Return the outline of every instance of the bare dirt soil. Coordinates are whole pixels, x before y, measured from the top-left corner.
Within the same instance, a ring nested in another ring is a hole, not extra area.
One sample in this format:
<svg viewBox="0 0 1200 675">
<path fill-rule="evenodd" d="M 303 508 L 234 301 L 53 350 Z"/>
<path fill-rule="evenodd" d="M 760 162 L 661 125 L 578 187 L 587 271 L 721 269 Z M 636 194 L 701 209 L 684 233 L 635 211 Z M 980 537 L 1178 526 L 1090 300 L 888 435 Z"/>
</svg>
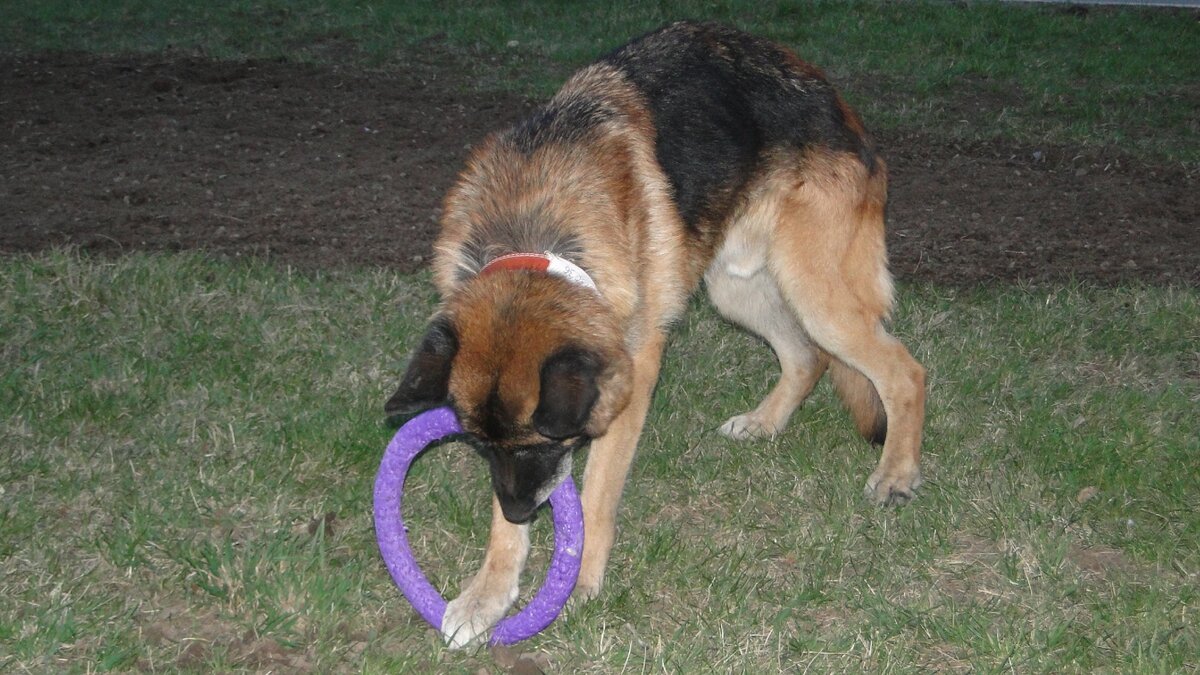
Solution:
<svg viewBox="0 0 1200 675">
<path fill-rule="evenodd" d="M 227 256 L 262 256 L 300 268 L 376 265 L 411 271 L 428 260 L 440 201 L 472 143 L 530 110 L 535 102 L 504 93 L 474 93 L 456 62 L 432 52 L 385 71 L 273 61 L 225 62 L 169 54 L 101 57 L 81 54 L 0 55 L 0 252 L 36 251 L 53 246 L 75 246 L 99 252 L 200 249 Z M 1000 141 L 958 146 L 918 133 L 878 134 L 892 173 L 889 244 L 896 277 L 966 286 L 998 282 L 1080 280 L 1106 285 L 1135 279 L 1158 284 L 1200 285 L 1200 189 L 1182 167 L 1151 163 L 1119 153 L 1063 147 L 1020 147 Z"/>
</svg>

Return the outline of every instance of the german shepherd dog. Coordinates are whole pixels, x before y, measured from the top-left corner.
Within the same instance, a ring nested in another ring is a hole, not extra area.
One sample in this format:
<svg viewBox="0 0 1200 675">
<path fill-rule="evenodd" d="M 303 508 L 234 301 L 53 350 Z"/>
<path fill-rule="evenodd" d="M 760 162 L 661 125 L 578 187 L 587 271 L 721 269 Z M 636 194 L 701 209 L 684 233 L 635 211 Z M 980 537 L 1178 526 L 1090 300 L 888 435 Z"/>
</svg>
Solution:
<svg viewBox="0 0 1200 675">
<path fill-rule="evenodd" d="M 468 437 L 489 463 L 494 494 L 492 527 L 483 567 L 447 609 L 441 631 L 450 644 L 461 647 L 483 636 L 517 598 L 518 578 L 529 550 L 528 521 L 571 469 L 574 452 L 590 444 L 582 491 L 586 541 L 575 597 L 587 599 L 599 593 L 615 534 L 617 508 L 657 380 L 665 338 L 702 278 L 713 303 L 724 316 L 765 338 L 777 356 L 783 374 L 756 409 L 730 418 L 719 430 L 733 439 L 764 438 L 780 432 L 826 370 L 864 437 L 883 446 L 880 462 L 865 484 L 867 497 L 881 504 L 904 503 L 921 481 L 918 466 L 924 411 L 924 369 L 884 327 L 893 304 L 893 284 L 887 267 L 884 230 L 887 172 L 860 120 L 818 70 L 779 45 L 720 25 L 679 22 L 636 39 L 575 73 L 551 100 L 515 126 L 488 137 L 474 152 L 445 200 L 433 268 L 442 301 L 385 411 L 400 416 L 441 405 L 452 405 Z"/>
</svg>

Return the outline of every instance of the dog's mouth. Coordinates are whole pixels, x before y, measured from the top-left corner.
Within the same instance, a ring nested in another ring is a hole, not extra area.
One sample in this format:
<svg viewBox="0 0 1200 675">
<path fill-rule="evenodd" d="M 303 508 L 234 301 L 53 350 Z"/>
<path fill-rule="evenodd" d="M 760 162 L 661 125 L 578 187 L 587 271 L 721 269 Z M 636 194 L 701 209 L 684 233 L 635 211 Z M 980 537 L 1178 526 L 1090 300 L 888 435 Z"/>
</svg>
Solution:
<svg viewBox="0 0 1200 675">
<path fill-rule="evenodd" d="M 534 519 L 539 508 L 548 501 L 549 497 L 570 474 L 573 464 L 573 454 L 567 451 L 559 460 L 553 473 L 544 479 L 532 481 L 536 486 L 533 490 L 510 491 L 496 484 L 495 474 L 493 471 L 493 485 L 505 519 L 514 524 L 526 524 Z"/>
<path fill-rule="evenodd" d="M 501 509 L 505 519 L 509 522 L 518 525 L 531 523 L 535 518 L 540 504 L 534 501 L 519 501 L 502 498 L 500 500 Z"/>
<path fill-rule="evenodd" d="M 548 501 L 551 494 L 570 476 L 573 464 L 573 453 L 568 452 L 560 459 L 558 469 L 550 479 L 544 482 L 532 501 L 533 506 L 531 511 L 527 514 L 525 520 L 515 520 L 506 513 L 505 517 L 512 522 L 517 523 L 530 521 L 536 513 L 537 509 Z M 518 518 L 523 514 L 519 512 L 514 514 Z"/>
<path fill-rule="evenodd" d="M 488 460 L 493 488 L 505 519 L 514 524 L 526 524 L 533 520 L 539 508 L 546 503 L 553 491 L 570 475 L 573 465 L 573 451 L 585 445 L 583 440 L 576 442 L 558 442 L 512 450 L 488 447 L 482 444 L 477 445 L 477 450 Z"/>
</svg>

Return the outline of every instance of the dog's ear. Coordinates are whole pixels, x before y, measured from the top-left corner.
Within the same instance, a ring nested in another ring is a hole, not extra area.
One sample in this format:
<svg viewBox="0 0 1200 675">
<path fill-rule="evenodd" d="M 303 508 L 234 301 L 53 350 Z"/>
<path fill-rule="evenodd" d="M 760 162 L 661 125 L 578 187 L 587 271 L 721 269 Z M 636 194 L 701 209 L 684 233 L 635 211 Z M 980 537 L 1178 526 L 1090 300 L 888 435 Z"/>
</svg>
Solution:
<svg viewBox="0 0 1200 675">
<path fill-rule="evenodd" d="M 458 340 L 451 322 L 447 317 L 440 316 L 435 318 L 411 359 L 398 389 L 386 403 L 384 409 L 387 416 L 412 414 L 447 403 L 449 380 L 452 362 L 458 350 Z"/>
<path fill-rule="evenodd" d="M 563 439 L 581 435 L 585 432 L 593 408 L 599 397 L 598 379 L 603 369 L 599 356 L 588 350 L 573 346 L 569 346 L 556 351 L 543 362 L 540 372 L 540 389 L 538 406 L 532 416 L 533 427 L 542 435 L 552 439 Z"/>
</svg>

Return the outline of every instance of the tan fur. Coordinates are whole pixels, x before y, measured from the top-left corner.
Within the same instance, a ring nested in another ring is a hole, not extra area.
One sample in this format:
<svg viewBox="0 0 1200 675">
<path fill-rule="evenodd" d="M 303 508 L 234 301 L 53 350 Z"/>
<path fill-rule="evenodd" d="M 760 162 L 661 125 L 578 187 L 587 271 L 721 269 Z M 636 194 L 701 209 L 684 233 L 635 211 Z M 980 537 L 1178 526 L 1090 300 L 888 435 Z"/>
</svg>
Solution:
<svg viewBox="0 0 1200 675">
<path fill-rule="evenodd" d="M 831 380 L 837 392 L 850 414 L 860 434 L 869 441 L 880 443 L 886 432 L 886 415 L 881 401 L 876 390 L 869 380 L 861 373 L 839 361 L 832 361 L 829 371 Z"/>
<path fill-rule="evenodd" d="M 887 172 L 881 159 L 868 168 L 857 155 L 818 148 L 767 151 L 753 180 L 742 187 L 733 213 L 723 222 L 705 224 L 719 235 L 705 239 L 689 234 L 671 198 L 668 180 L 655 158 L 655 130 L 644 101 L 618 71 L 597 64 L 574 76 L 558 96 L 600 95 L 616 112 L 583 142 L 553 143 L 524 154 L 502 136 L 492 137 L 477 149 L 446 199 L 433 273 L 444 302 L 439 313 L 451 320 L 459 341 L 448 390 L 467 432 L 486 433 L 474 412 L 496 398 L 510 417 L 502 444 L 534 443 L 541 439 L 530 420 L 539 401 L 539 367 L 563 345 L 580 345 L 603 357 L 599 396 L 587 422 L 591 443 L 582 491 L 586 537 L 577 595 L 590 598 L 600 591 L 615 535 L 617 509 L 654 389 L 667 330 L 703 277 L 713 303 L 726 317 L 765 337 L 780 360 L 781 379 L 757 408 L 727 421 L 720 431 L 738 440 L 778 434 L 828 368 L 862 435 L 872 438 L 887 432 L 879 464 L 867 482 L 866 493 L 878 503 L 906 502 L 920 481 L 918 466 L 924 406 L 924 370 L 884 328 L 894 302 L 883 235 Z M 450 603 L 442 630 L 451 644 L 464 645 L 482 635 L 510 607 L 528 546 L 526 526 L 507 522 L 496 507 L 485 564 L 458 599 Z M 512 238 L 528 237 L 527 250 L 546 249 L 572 259 L 592 274 L 600 295 L 555 277 L 515 272 L 476 276 L 486 261 L 513 251 Z M 502 241 L 484 237 L 503 219 L 537 224 Z M 838 98 L 848 129 L 863 134 L 859 118 Z"/>
</svg>

